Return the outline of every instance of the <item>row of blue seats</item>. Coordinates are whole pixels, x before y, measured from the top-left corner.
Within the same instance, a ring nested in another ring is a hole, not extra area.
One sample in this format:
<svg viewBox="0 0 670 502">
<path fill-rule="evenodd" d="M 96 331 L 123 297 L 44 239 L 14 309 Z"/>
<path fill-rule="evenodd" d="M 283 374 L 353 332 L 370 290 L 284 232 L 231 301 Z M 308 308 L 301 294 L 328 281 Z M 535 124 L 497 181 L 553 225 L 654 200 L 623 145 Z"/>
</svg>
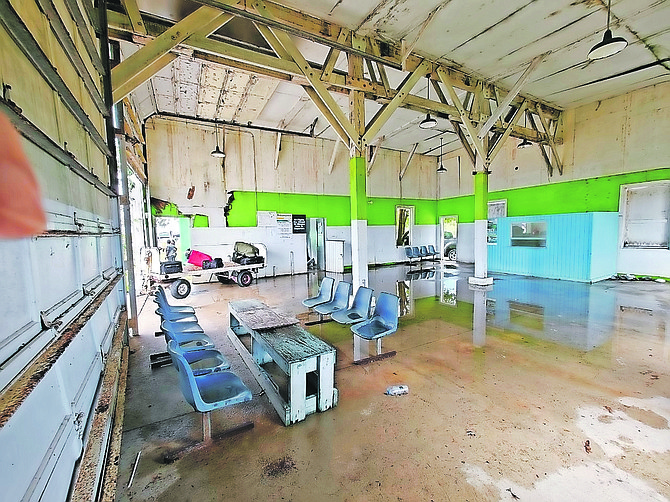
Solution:
<svg viewBox="0 0 670 502">
<path fill-rule="evenodd" d="M 230 370 L 230 364 L 220 351 L 216 350 L 214 342 L 204 331 L 198 321 L 192 306 L 177 306 L 169 304 L 164 289 L 159 285 L 154 291 L 154 300 L 158 305 L 156 312 L 161 318 L 161 331 L 165 338 L 167 349 L 173 364 L 178 372 L 181 391 L 187 402 L 197 411 L 204 414 L 203 419 L 209 424 L 209 411 L 252 400 L 252 394 L 237 375 Z M 207 426 L 205 430 L 206 440 L 210 439 L 211 427 Z"/>
<path fill-rule="evenodd" d="M 434 259 L 439 256 L 433 245 L 429 245 L 427 246 L 423 246 L 405 247 L 405 252 L 406 256 L 410 262 L 414 259 L 422 260 L 423 259 Z"/>
<path fill-rule="evenodd" d="M 330 315 L 332 319 L 342 324 L 351 324 L 351 330 L 355 335 L 368 340 L 377 339 L 397 331 L 399 310 L 399 297 L 385 292 L 380 293 L 373 310 L 372 305 L 373 290 L 362 286 L 358 288 L 352 302 L 349 307 L 352 288 L 352 284 L 344 281 L 339 282 L 333 293 L 334 281 L 332 277 L 324 277 L 320 285 L 319 292 L 317 296 L 303 300 L 303 305 L 322 315 Z"/>
</svg>

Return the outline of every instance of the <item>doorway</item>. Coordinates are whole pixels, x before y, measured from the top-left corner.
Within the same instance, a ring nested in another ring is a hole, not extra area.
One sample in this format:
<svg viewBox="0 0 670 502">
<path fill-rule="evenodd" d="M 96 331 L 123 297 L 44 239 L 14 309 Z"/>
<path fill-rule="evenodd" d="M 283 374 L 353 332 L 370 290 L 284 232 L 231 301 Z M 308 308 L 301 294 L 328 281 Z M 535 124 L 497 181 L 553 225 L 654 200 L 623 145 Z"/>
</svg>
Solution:
<svg viewBox="0 0 670 502">
<path fill-rule="evenodd" d="M 453 261 L 457 261 L 457 241 L 458 219 L 458 215 L 453 216 L 444 216 L 440 217 L 440 252 L 442 260 Z"/>
<path fill-rule="evenodd" d="M 306 237 L 307 245 L 307 257 L 308 269 L 317 270 L 321 271 L 325 270 L 325 235 L 326 223 L 325 218 L 309 218 L 307 221 Z"/>
</svg>

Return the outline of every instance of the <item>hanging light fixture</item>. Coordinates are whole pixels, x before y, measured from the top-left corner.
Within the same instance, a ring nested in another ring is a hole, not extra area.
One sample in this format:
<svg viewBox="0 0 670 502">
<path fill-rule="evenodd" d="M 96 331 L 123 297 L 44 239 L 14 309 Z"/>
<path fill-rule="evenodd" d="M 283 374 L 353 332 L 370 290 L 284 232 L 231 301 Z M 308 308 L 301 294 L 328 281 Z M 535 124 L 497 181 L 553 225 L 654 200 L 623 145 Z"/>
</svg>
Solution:
<svg viewBox="0 0 670 502">
<path fill-rule="evenodd" d="M 610 16 L 611 0 L 609 0 L 608 5 L 607 28 L 603 36 L 603 40 L 595 45 L 588 53 L 588 59 L 593 60 L 602 59 L 616 54 L 624 49 L 628 44 L 626 40 L 622 37 L 613 37 L 610 28 Z"/>
<path fill-rule="evenodd" d="M 523 138 L 523 139 L 517 146 L 518 149 L 523 149 L 533 145 L 532 144 L 527 138 Z M 527 111 L 524 111 L 524 127 L 525 129 L 527 125 L 526 122 L 526 117 Z"/>
<path fill-rule="evenodd" d="M 215 149 L 211 151 L 211 156 L 217 158 L 223 158 L 225 157 L 225 153 L 219 148 L 218 127 L 216 120 L 215 121 L 215 127 L 216 145 Z"/>
<path fill-rule="evenodd" d="M 440 151 L 439 162 L 439 166 L 437 170 L 438 173 L 442 173 L 447 172 L 447 170 L 444 166 L 442 162 L 442 136 L 440 139 Z"/>
<path fill-rule="evenodd" d="M 437 124 L 437 120 L 431 117 L 430 113 L 427 113 L 426 118 L 419 123 L 419 127 L 422 129 L 429 129 L 435 127 Z M 427 87 L 427 99 L 430 100 L 430 75 L 427 75 L 428 86 Z"/>
</svg>

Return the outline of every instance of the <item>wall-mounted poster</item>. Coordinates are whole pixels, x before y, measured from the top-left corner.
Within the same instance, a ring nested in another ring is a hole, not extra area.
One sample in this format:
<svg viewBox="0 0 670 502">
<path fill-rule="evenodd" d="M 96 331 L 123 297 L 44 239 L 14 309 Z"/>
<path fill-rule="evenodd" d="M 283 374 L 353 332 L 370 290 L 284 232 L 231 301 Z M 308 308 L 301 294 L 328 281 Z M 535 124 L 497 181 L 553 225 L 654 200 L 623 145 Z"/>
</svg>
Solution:
<svg viewBox="0 0 670 502">
<path fill-rule="evenodd" d="M 277 226 L 277 213 L 274 211 L 257 211 L 257 226 L 262 227 L 273 227 Z"/>
<path fill-rule="evenodd" d="M 306 234 L 306 215 L 297 215 L 293 214 L 292 217 L 292 230 L 294 234 Z"/>
<path fill-rule="evenodd" d="M 488 219 L 487 222 L 487 244 L 497 244 L 497 219 Z"/>
<path fill-rule="evenodd" d="M 292 214 L 276 214 L 277 225 L 278 229 L 280 238 L 290 238 L 292 233 Z"/>
</svg>

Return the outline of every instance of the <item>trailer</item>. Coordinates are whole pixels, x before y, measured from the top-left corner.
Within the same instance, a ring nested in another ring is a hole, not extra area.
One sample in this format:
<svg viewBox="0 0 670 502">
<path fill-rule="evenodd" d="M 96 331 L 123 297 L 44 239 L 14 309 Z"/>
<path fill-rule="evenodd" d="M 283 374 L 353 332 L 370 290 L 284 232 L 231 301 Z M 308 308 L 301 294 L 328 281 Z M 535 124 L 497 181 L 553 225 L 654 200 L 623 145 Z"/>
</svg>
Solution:
<svg viewBox="0 0 670 502">
<path fill-rule="evenodd" d="M 191 284 L 194 278 L 199 278 L 208 277 L 207 282 L 212 282 L 215 278 L 222 283 L 235 282 L 241 287 L 247 287 L 251 285 L 253 281 L 253 274 L 257 274 L 259 270 L 266 266 L 265 262 L 261 263 L 243 265 L 232 262 L 226 262 L 223 267 L 208 269 L 202 269 L 179 272 L 180 273 L 156 274 L 151 274 L 151 283 L 170 283 L 170 291 L 173 297 L 179 299 L 187 298 L 191 291 Z"/>
<path fill-rule="evenodd" d="M 240 287 L 249 287 L 252 283 L 254 274 L 258 275 L 258 271 L 266 267 L 267 261 L 267 250 L 263 244 L 254 244 L 258 247 L 263 260 L 259 263 L 250 263 L 242 264 L 231 261 L 224 262 L 222 267 L 207 269 L 186 270 L 172 273 L 162 273 L 154 268 L 159 262 L 159 253 L 157 248 L 146 248 L 146 255 L 151 255 L 151 259 L 146 260 L 149 270 L 148 278 L 150 283 L 168 283 L 170 291 L 173 297 L 179 299 L 187 298 L 191 291 L 191 286 L 194 278 L 205 278 L 205 282 L 211 282 L 215 279 L 222 283 L 236 282 Z"/>
</svg>

